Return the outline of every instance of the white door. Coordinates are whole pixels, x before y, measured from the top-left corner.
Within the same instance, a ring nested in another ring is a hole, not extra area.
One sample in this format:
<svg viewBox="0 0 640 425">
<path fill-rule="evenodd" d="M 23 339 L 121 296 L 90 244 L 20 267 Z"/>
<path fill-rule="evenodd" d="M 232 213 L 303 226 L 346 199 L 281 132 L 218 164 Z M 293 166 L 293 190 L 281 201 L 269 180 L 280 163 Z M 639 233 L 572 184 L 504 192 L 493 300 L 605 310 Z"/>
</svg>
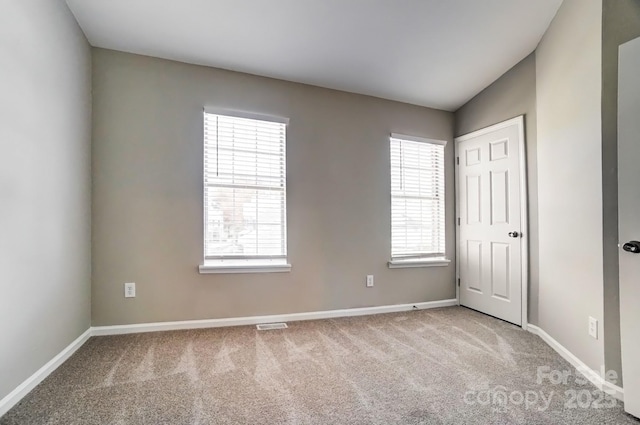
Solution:
<svg viewBox="0 0 640 425">
<path fill-rule="evenodd" d="M 640 255 L 631 241 L 640 241 L 640 72 L 640 37 L 621 46 L 619 52 L 618 133 L 619 237 L 621 250 L 619 254 L 620 310 L 622 354 L 622 370 L 624 382 L 624 399 L 625 411 L 640 418 Z"/>
<path fill-rule="evenodd" d="M 523 233 L 526 229 L 526 217 L 522 202 L 526 197 L 524 166 L 524 145 L 523 116 L 456 138 L 456 165 L 458 229 L 458 256 L 459 300 L 462 305 L 518 325 L 526 322 L 526 304 L 522 299 L 526 294 L 526 259 L 526 241 Z"/>
</svg>

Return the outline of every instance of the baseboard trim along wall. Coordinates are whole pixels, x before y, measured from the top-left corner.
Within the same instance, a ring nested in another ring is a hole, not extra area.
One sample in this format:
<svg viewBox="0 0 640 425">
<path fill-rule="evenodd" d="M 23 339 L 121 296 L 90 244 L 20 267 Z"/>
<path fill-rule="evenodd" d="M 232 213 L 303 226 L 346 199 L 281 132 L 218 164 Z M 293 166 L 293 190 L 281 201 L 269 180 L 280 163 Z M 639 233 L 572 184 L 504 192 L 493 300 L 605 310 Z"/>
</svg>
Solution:
<svg viewBox="0 0 640 425">
<path fill-rule="evenodd" d="M 312 320 L 369 315 L 427 309 L 453 306 L 458 305 L 456 298 L 438 301 L 371 307 L 309 312 L 274 315 L 256 316 L 216 319 L 149 323 L 126 325 L 100 326 L 92 328 L 92 335 L 98 336 L 176 330 L 206 328 L 234 326 L 254 325 L 266 323 Z"/>
<path fill-rule="evenodd" d="M 88 329 L 68 346 L 0 401 L 0 417 L 6 413 L 41 382 L 54 371 L 76 351 L 92 336 L 100 336 L 187 329 L 250 325 L 265 323 L 310 320 L 368 315 L 428 309 L 453 306 L 458 304 L 456 299 L 445 300 L 419 303 L 335 310 L 301 313 L 233 318 L 182 321 L 94 327 Z"/>
<path fill-rule="evenodd" d="M 92 330 L 90 327 L 81 335 L 52 359 L 43 366 L 5 397 L 0 402 L 0 417 L 7 412 L 40 383 L 63 363 L 83 345 L 92 335 Z"/>
<path fill-rule="evenodd" d="M 93 327 L 88 329 L 68 346 L 0 401 L 0 417 L 6 413 L 26 395 L 70 357 L 76 351 L 92 336 L 100 336 L 189 329 L 252 325 L 264 323 L 285 322 L 334 318 L 359 316 L 456 306 L 458 303 L 456 299 L 438 301 L 371 307 L 272 315 L 217 319 L 181 321 Z M 537 335 L 573 366 L 598 388 L 622 401 L 624 393 L 622 388 L 606 381 L 600 374 L 589 367 L 543 330 L 533 325 L 528 325 L 528 332 Z"/>
<path fill-rule="evenodd" d="M 621 401 L 624 401 L 624 389 L 605 380 L 600 374 L 589 367 L 561 344 L 539 327 L 529 324 L 527 330 L 531 333 L 537 335 L 582 374 L 593 384 L 599 389 Z"/>
</svg>

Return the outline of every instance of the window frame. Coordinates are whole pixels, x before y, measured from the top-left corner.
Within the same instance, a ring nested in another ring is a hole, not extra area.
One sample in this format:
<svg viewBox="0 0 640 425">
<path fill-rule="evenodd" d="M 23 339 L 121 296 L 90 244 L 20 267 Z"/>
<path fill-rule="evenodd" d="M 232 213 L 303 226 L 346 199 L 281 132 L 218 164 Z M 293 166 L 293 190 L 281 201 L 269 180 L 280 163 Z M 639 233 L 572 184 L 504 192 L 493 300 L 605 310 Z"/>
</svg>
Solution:
<svg viewBox="0 0 640 425">
<path fill-rule="evenodd" d="M 202 187 L 203 239 L 202 251 L 203 255 L 202 262 L 198 267 L 200 274 L 235 273 L 289 272 L 292 265 L 288 263 L 287 240 L 287 198 L 286 169 L 287 157 L 286 153 L 288 118 L 243 111 L 207 107 L 203 109 L 201 127 L 201 138 L 203 158 L 203 166 L 201 178 Z M 264 256 L 247 255 L 207 256 L 206 246 L 207 218 L 207 208 L 206 197 L 207 186 L 206 179 L 207 167 L 205 163 L 206 157 L 205 121 L 207 114 L 246 119 L 282 124 L 285 126 L 284 150 L 284 172 L 285 170 L 283 196 L 284 208 L 282 212 L 284 216 L 283 223 L 284 227 L 283 232 L 284 255 Z"/>
<path fill-rule="evenodd" d="M 419 143 L 423 143 L 442 146 L 442 168 L 441 175 L 443 180 L 442 189 L 442 205 L 443 211 L 441 220 L 441 224 L 444 232 L 442 239 L 444 245 L 442 253 L 437 253 L 427 252 L 410 255 L 393 255 L 394 248 L 393 245 L 393 197 L 393 181 L 391 181 L 390 190 L 390 199 L 391 203 L 390 218 L 390 260 L 388 263 L 388 268 L 408 268 L 419 267 L 448 266 L 451 262 L 447 257 L 446 203 L 446 149 L 447 141 L 395 133 L 391 133 L 389 137 L 389 163 L 390 167 L 389 172 L 390 178 L 393 179 L 392 175 L 394 165 L 392 161 L 391 152 L 393 140 Z"/>
</svg>

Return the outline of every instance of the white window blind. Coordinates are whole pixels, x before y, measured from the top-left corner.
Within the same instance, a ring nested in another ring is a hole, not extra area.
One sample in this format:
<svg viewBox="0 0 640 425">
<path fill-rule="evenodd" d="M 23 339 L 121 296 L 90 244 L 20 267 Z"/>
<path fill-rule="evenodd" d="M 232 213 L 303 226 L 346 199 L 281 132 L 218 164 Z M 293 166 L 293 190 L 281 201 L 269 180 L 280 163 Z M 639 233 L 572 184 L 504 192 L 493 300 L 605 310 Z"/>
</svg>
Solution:
<svg viewBox="0 0 640 425">
<path fill-rule="evenodd" d="M 444 142 L 397 135 L 393 134 L 390 139 L 392 219 L 392 232 L 391 259 L 445 257 L 445 217 L 444 180 Z"/>
<path fill-rule="evenodd" d="M 205 216 L 205 259 L 277 259 L 286 257 L 286 123 L 221 115 L 204 112 L 204 194 Z"/>
</svg>

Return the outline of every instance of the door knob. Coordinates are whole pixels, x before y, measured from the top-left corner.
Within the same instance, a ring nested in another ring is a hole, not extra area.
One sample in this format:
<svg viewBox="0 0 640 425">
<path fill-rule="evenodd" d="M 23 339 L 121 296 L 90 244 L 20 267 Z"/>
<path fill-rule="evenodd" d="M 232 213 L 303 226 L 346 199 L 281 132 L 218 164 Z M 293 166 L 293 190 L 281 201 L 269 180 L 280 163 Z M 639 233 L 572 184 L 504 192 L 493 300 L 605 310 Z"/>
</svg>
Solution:
<svg viewBox="0 0 640 425">
<path fill-rule="evenodd" d="M 640 253 L 640 242 L 636 241 L 629 241 L 623 245 L 623 250 L 632 253 L 636 254 Z"/>
<path fill-rule="evenodd" d="M 516 238 L 518 238 L 520 236 L 519 232 L 515 231 L 513 231 L 508 233 L 509 237 Z M 640 249 L 640 244 L 639 247 Z"/>
</svg>

